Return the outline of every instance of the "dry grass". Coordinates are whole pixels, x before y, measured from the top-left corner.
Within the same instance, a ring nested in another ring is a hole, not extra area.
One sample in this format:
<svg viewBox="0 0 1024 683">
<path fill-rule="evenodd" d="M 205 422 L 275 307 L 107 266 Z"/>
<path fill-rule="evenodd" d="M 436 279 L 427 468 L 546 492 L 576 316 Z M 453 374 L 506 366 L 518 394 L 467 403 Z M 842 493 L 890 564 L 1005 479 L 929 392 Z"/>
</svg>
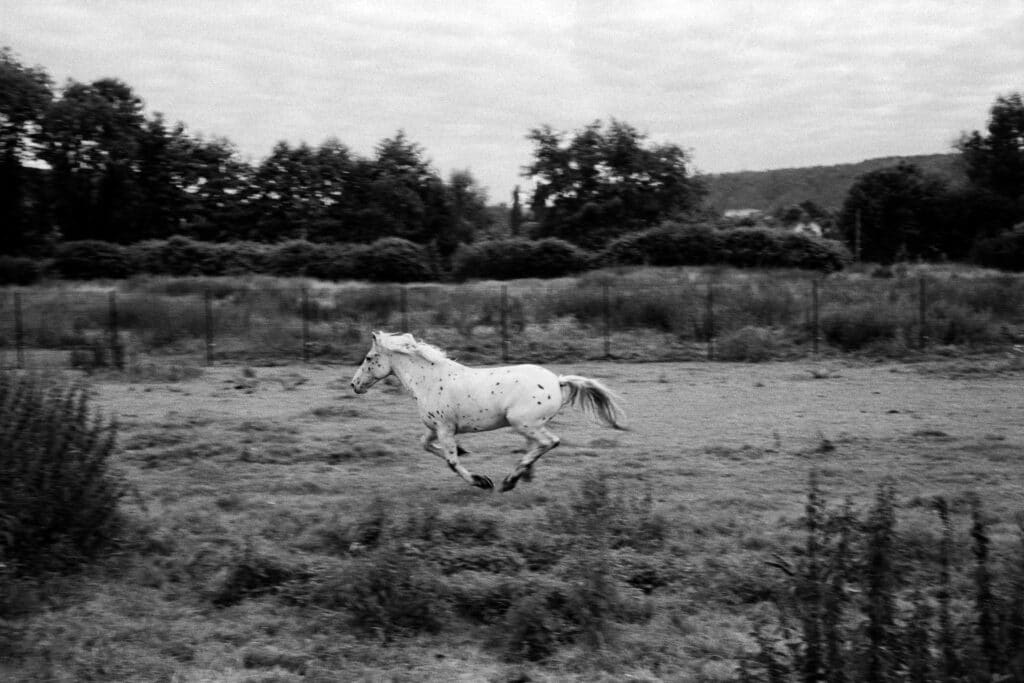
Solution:
<svg viewBox="0 0 1024 683">
<path fill-rule="evenodd" d="M 624 434 L 595 428 L 578 413 L 565 412 L 554 426 L 563 444 L 539 462 L 534 480 L 505 495 L 469 488 L 416 444 L 420 431 L 412 399 L 389 385 L 355 397 L 346 385 L 353 368 L 306 366 L 268 368 L 216 367 L 178 381 L 129 383 L 113 378 L 95 380 L 96 406 L 122 424 L 120 463 L 136 492 L 125 508 L 133 530 L 118 553 L 87 574 L 47 586 L 53 607 L 10 623 L 20 632 L 7 659 L 0 658 L 0 677 L 15 680 L 180 680 L 184 681 L 473 680 L 734 680 L 739 662 L 756 650 L 752 627 L 781 585 L 765 561 L 799 543 L 808 470 L 818 467 L 826 494 L 867 506 L 879 482 L 893 478 L 911 528 L 906 542 L 928 537 L 919 502 L 940 493 L 956 500 L 984 490 L 995 538 L 1008 542 L 1024 489 L 1024 440 L 1018 427 L 1020 366 L 988 365 L 965 375 L 962 364 L 888 365 L 833 362 L 828 364 L 583 364 L 553 369 L 598 377 L 624 396 L 633 430 Z M 513 466 L 520 444 L 514 434 L 499 432 L 466 437 L 466 466 L 497 478 Z M 352 603 L 354 588 L 384 565 L 404 590 L 401 605 L 425 598 L 430 616 L 409 609 L 395 618 L 388 603 Z M 616 511 L 616 523 L 589 524 L 601 520 L 601 500 Z M 521 633 L 535 649 L 512 647 L 510 632 Z M 597 613 L 593 588 L 608 601 Z M 608 496 L 592 487 L 604 481 Z"/>
</svg>

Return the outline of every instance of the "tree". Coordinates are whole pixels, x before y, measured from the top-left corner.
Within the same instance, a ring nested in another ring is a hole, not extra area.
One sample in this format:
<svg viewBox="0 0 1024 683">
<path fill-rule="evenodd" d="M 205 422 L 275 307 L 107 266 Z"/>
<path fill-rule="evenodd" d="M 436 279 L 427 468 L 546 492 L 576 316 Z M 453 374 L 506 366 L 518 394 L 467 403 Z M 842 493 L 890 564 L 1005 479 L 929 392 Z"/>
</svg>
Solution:
<svg viewBox="0 0 1024 683">
<path fill-rule="evenodd" d="M 984 135 L 977 131 L 962 135 L 957 145 L 962 154 L 969 180 L 978 188 L 989 191 L 1014 203 L 1020 215 L 1024 216 L 1024 129 L 1024 101 L 1020 92 L 998 97 L 990 110 L 990 116 L 987 128 L 988 134 Z"/>
<path fill-rule="evenodd" d="M 45 228 L 38 212 L 33 211 L 33 207 L 40 207 L 42 203 L 33 189 L 39 186 L 35 179 L 39 171 L 26 168 L 25 163 L 34 160 L 34 151 L 39 138 L 41 122 L 52 100 L 52 81 L 46 72 L 38 67 L 26 67 L 19 62 L 9 48 L 0 48 L 0 227 L 0 235 L 8 253 L 18 253 L 30 249 L 41 241 Z"/>
<path fill-rule="evenodd" d="M 357 158 L 351 163 L 339 201 L 329 209 L 329 215 L 339 221 L 339 241 L 354 242 L 370 242 L 383 237 L 399 237 L 422 244 L 437 240 L 449 232 L 452 219 L 448 188 L 424 156 L 423 148 L 408 139 L 402 130 L 395 137 L 382 140 L 377 146 L 373 158 Z"/>
<path fill-rule="evenodd" d="M 438 249 L 442 257 L 446 259 L 452 254 L 460 243 L 471 243 L 476 233 L 486 231 L 492 220 L 487 210 L 487 193 L 478 183 L 470 171 L 466 169 L 453 171 L 450 175 L 447 187 L 451 218 L 446 228 L 436 237 Z"/>
<path fill-rule="evenodd" d="M 137 225 L 133 220 L 133 211 L 137 198 L 137 188 L 134 177 L 140 137 L 144 123 L 141 101 L 127 84 L 115 79 L 101 79 L 89 85 L 71 81 L 66 85 L 60 98 L 49 109 L 43 121 L 43 141 L 39 156 L 51 166 L 53 180 L 60 191 L 56 193 L 55 218 L 65 239 L 103 239 L 111 241 L 130 241 Z"/>
<path fill-rule="evenodd" d="M 949 193 L 943 180 L 923 173 L 915 164 L 900 163 L 896 166 L 880 169 L 860 176 L 849 191 L 840 216 L 840 228 L 848 244 L 853 245 L 859 239 L 861 257 L 866 260 L 890 263 L 901 258 L 934 258 L 940 256 L 944 222 L 940 218 Z"/>
<path fill-rule="evenodd" d="M 536 182 L 531 205 L 542 235 L 560 237 L 587 247 L 596 247 L 623 233 L 648 227 L 674 215 L 695 208 L 704 194 L 703 185 L 688 172 L 689 155 L 675 144 L 646 144 L 646 137 L 628 124 L 613 119 L 606 128 L 599 120 L 574 133 L 570 139 L 546 125 L 532 130 L 527 137 L 535 146 L 533 163 L 525 169 L 525 175 Z"/>
</svg>

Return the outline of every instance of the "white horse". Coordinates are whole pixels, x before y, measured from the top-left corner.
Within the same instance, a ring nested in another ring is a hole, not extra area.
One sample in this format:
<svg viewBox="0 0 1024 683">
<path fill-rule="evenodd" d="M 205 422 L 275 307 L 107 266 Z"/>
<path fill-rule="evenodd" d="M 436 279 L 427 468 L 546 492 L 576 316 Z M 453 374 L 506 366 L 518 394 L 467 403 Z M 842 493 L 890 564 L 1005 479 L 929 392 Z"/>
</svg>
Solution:
<svg viewBox="0 0 1024 683">
<path fill-rule="evenodd" d="M 493 481 L 486 476 L 472 473 L 459 462 L 459 455 L 466 453 L 456 442 L 455 435 L 462 433 L 488 431 L 509 426 L 528 440 L 527 452 L 502 484 L 501 491 L 511 490 L 521 478 L 529 480 L 536 460 L 559 444 L 560 439 L 545 426 L 565 405 L 571 404 L 610 428 L 623 429 L 624 414 L 612 392 L 597 380 L 571 375 L 559 376 L 537 365 L 520 365 L 489 368 L 470 368 L 449 359 L 441 349 L 416 339 L 412 335 L 374 332 L 371 348 L 351 381 L 352 388 L 360 395 L 379 380 L 394 374 L 417 400 L 421 419 L 427 429 L 420 442 L 426 451 L 443 457 L 451 469 L 470 484 L 485 489 L 493 489 Z"/>
</svg>

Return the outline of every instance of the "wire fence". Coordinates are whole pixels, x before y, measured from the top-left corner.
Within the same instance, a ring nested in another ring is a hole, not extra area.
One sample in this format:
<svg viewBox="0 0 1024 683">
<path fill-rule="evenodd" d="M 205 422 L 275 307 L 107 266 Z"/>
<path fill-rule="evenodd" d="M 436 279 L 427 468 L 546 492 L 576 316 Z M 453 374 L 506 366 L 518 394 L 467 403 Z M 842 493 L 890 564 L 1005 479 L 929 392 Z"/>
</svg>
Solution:
<svg viewBox="0 0 1024 683">
<path fill-rule="evenodd" d="M 241 286 L 231 281 L 183 280 L 140 289 L 15 289 L 0 292 L 0 366 L 21 368 L 108 367 L 134 371 L 157 364 L 272 363 L 286 362 L 353 363 L 367 351 L 370 330 L 407 331 L 449 350 L 457 358 L 479 362 L 550 361 L 590 359 L 649 360 L 726 360 L 749 361 L 866 352 L 892 356 L 935 347 L 989 351 L 1024 344 L 1024 280 L 1015 277 L 929 278 L 924 276 L 892 279 L 765 278 L 677 281 L 660 285 L 623 283 L 612 280 L 579 282 L 443 285 L 332 285 L 274 288 Z"/>
</svg>

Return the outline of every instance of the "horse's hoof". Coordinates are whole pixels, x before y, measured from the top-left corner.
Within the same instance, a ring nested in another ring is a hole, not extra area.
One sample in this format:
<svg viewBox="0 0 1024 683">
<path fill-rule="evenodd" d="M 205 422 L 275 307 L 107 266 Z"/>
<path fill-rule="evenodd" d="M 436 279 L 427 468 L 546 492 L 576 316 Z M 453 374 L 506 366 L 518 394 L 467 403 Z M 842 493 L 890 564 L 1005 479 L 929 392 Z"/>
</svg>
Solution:
<svg viewBox="0 0 1024 683">
<path fill-rule="evenodd" d="M 517 483 L 517 479 L 512 477 L 506 477 L 503 482 L 501 488 L 501 492 L 506 492 L 514 489 Z"/>
<path fill-rule="evenodd" d="M 473 481 L 473 485 L 483 489 L 493 489 L 494 485 L 492 481 L 489 477 L 482 475 L 476 474 L 472 474 Z"/>
</svg>

